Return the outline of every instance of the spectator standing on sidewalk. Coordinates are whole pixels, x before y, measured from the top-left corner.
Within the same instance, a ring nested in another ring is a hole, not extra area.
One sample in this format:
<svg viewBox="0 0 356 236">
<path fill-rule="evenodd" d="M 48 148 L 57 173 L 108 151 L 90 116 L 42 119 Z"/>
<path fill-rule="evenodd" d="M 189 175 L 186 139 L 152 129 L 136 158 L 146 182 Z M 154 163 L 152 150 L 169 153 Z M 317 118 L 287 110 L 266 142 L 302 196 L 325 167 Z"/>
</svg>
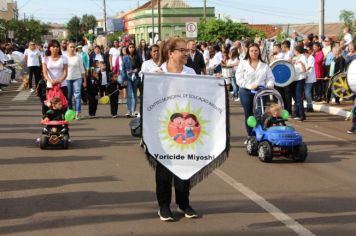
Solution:
<svg viewBox="0 0 356 236">
<path fill-rule="evenodd" d="M 322 51 L 320 43 L 314 41 L 313 46 L 315 62 L 314 66 L 315 70 L 316 80 L 317 80 L 315 84 L 315 93 L 316 101 L 321 101 L 325 98 L 324 94 L 325 94 L 326 85 L 326 81 L 325 79 L 323 63 L 324 59 L 324 55 Z"/>
<path fill-rule="evenodd" d="M 315 62 L 313 54 L 313 47 L 312 43 L 308 43 L 306 46 L 305 51 L 305 55 L 307 59 L 306 75 L 306 79 L 304 92 L 307 103 L 307 112 L 314 112 L 313 108 L 312 97 L 312 92 L 313 86 L 316 81 L 315 73 L 314 68 L 314 64 Z"/>
<path fill-rule="evenodd" d="M 41 57 L 40 52 L 37 48 L 35 43 L 34 42 L 30 42 L 29 44 L 29 48 L 25 50 L 25 54 L 24 52 L 25 57 L 24 61 L 29 70 L 29 88 L 31 93 L 35 91 L 35 89 L 33 89 L 32 80 L 33 82 L 33 77 L 35 77 L 35 88 L 36 88 L 40 80 L 41 73 L 41 69 L 40 65 Z"/>
</svg>

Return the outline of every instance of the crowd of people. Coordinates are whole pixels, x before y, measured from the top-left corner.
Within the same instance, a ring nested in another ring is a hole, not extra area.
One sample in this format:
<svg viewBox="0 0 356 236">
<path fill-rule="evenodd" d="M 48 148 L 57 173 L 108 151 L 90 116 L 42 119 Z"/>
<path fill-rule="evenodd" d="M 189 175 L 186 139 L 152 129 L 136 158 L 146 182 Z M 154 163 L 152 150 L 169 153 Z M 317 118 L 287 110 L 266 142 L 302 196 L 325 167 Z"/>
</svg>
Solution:
<svg viewBox="0 0 356 236">
<path fill-rule="evenodd" d="M 240 102 L 244 110 L 246 133 L 250 137 L 252 129 L 246 122 L 249 116 L 253 115 L 253 99 L 257 90 L 261 88 L 276 88 L 281 95 L 286 109 L 296 120 L 305 121 L 307 112 L 313 112 L 313 102 L 340 103 L 340 99 L 332 94 L 327 90 L 327 83 L 335 74 L 345 72 L 350 64 L 356 57 L 355 46 L 349 30 L 345 27 L 343 40 L 338 42 L 329 37 L 319 37 L 315 35 L 309 35 L 303 38 L 294 33 L 291 38 L 280 43 L 271 41 L 267 43 L 258 38 L 254 39 L 244 38 L 233 42 L 227 38 L 213 43 L 190 40 L 186 41 L 181 38 L 173 38 L 148 46 L 142 38 L 137 48 L 133 41 L 124 44 L 118 40 L 113 42 L 112 48 L 95 45 L 89 47 L 86 42 L 78 43 L 65 40 L 60 41 L 52 40 L 44 47 L 29 41 L 28 47 L 24 52 L 26 66 L 29 72 L 29 89 L 32 94 L 36 90 L 42 104 L 42 111 L 44 119 L 49 119 L 48 110 L 56 110 L 54 105 L 59 104 L 58 98 L 52 98 L 50 107 L 46 102 L 48 91 L 57 86 L 62 92 L 68 103 L 68 108 L 75 111 L 75 119 L 80 120 L 82 116 L 81 105 L 88 104 L 88 114 L 90 118 L 95 118 L 99 99 L 108 95 L 110 102 L 110 113 L 113 118 L 118 117 L 118 104 L 126 104 L 127 110 L 125 117 L 133 117 L 138 116 L 137 105 L 138 100 L 142 93 L 142 73 L 150 72 L 211 75 L 226 82 L 227 87 L 231 92 L 233 101 Z M 174 219 L 170 209 L 172 180 L 174 181 L 178 211 L 188 218 L 194 218 L 198 215 L 189 203 L 189 197 L 190 185 L 189 180 L 181 180 L 176 177 L 158 162 L 156 170 L 156 190 L 159 207 L 159 216 L 162 221 L 169 221 Z M 275 79 L 269 64 L 276 60 L 285 60 L 293 65 L 296 73 L 294 80 L 290 85 L 282 87 L 276 86 Z M 0 62 L 4 63 L 4 55 L 12 50 L 7 44 L 1 44 L 0 57 Z M 348 133 L 356 133 L 356 117 Z M 271 110 L 276 109 L 276 118 L 280 112 L 280 106 Z M 304 98 L 307 103 L 306 111 L 303 104 Z M 266 45 L 272 49 L 266 51 Z"/>
</svg>

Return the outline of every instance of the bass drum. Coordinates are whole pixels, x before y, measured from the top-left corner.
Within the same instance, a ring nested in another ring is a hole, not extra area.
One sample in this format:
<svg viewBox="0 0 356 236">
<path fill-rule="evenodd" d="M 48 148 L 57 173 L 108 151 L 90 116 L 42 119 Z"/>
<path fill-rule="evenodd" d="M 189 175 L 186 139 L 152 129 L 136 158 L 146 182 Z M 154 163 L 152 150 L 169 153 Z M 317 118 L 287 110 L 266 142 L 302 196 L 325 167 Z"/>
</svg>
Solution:
<svg viewBox="0 0 356 236">
<path fill-rule="evenodd" d="M 329 92 L 331 88 L 331 92 L 336 96 L 340 98 L 348 98 L 352 96 L 353 95 L 348 85 L 346 77 L 346 74 L 342 73 L 339 73 L 335 74 L 329 82 L 328 89 Z"/>
<path fill-rule="evenodd" d="M 353 60 L 350 64 L 347 71 L 347 83 L 351 91 L 355 94 L 356 94 L 356 60 Z"/>
<path fill-rule="evenodd" d="M 276 60 L 270 64 L 271 69 L 275 79 L 275 85 L 279 87 L 285 87 L 291 84 L 295 79 L 295 70 L 293 65 L 287 61 L 283 60 Z"/>
</svg>

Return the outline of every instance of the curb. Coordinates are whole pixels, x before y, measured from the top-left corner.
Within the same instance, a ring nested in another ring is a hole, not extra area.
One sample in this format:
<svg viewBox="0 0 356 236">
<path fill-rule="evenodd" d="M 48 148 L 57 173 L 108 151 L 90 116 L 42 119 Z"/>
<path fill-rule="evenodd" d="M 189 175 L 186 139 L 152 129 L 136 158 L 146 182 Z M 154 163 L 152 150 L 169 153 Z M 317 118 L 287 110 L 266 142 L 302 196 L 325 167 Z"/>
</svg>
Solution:
<svg viewBox="0 0 356 236">
<path fill-rule="evenodd" d="M 346 118 L 351 117 L 351 112 L 338 107 L 330 106 L 326 104 L 315 104 L 314 102 L 313 107 L 314 111 L 323 112 L 328 113 L 332 115 L 336 115 L 346 117 Z M 304 106 L 306 106 L 306 102 L 304 102 Z"/>
</svg>

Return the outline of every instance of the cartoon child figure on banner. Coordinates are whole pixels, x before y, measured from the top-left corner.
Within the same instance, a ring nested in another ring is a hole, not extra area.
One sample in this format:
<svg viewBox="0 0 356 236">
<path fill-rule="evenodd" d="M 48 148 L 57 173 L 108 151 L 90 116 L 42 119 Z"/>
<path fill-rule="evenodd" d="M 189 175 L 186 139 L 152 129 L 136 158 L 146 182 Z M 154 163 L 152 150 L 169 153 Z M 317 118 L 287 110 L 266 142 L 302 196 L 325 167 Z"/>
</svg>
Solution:
<svg viewBox="0 0 356 236">
<path fill-rule="evenodd" d="M 180 144 L 189 144 L 193 143 L 198 139 L 200 131 L 200 125 L 197 118 L 194 114 L 188 113 L 182 112 L 184 113 L 176 113 L 172 114 L 170 118 L 170 122 L 168 128 L 168 132 L 170 136 L 171 136 L 173 140 Z"/>
<path fill-rule="evenodd" d="M 175 129 L 175 136 L 174 134 L 173 140 L 176 141 L 181 137 L 182 142 L 184 143 L 186 142 L 185 137 L 184 120 L 183 115 L 180 113 L 175 113 L 170 117 L 171 123 L 171 127 L 173 126 Z"/>
<path fill-rule="evenodd" d="M 191 139 L 191 140 L 195 138 L 195 136 L 194 131 L 195 127 L 199 127 L 199 123 L 195 115 L 191 114 L 188 114 L 185 118 L 185 134 L 187 139 Z"/>
</svg>

